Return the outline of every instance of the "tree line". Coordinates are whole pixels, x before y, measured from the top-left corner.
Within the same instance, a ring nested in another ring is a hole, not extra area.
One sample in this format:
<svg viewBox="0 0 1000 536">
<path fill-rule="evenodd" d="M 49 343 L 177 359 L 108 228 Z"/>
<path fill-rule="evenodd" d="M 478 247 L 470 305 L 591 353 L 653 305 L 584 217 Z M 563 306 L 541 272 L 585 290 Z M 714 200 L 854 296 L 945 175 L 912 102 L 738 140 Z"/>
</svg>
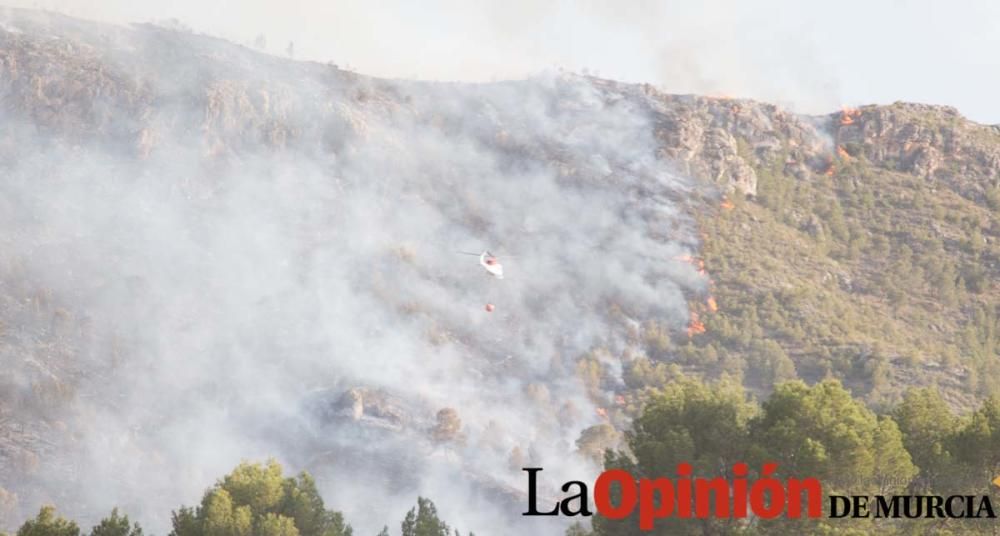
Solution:
<svg viewBox="0 0 1000 536">
<path fill-rule="evenodd" d="M 679 463 L 690 463 L 697 478 L 732 478 L 733 465 L 744 462 L 756 469 L 771 461 L 780 465 L 773 478 L 819 478 L 826 494 L 867 495 L 915 494 L 920 495 L 991 495 L 1000 501 L 1000 489 L 990 484 L 1000 473 L 1000 397 L 987 398 L 977 410 L 962 416 L 955 414 L 935 388 L 910 389 L 894 409 L 878 415 L 854 397 L 836 380 L 826 380 L 810 386 L 800 381 L 781 382 L 767 399 L 757 404 L 736 381 L 710 383 L 685 377 L 651 391 L 643 410 L 625 436 L 623 448 L 604 452 L 604 469 L 625 469 L 637 478 L 671 477 Z M 173 511 L 171 536 L 354 536 L 353 530 L 341 513 L 327 509 L 312 477 L 304 472 L 294 477 L 284 477 L 281 466 L 273 460 L 265 463 L 243 463 L 208 489 L 198 505 Z M 903 520 L 783 519 L 660 519 L 653 532 L 639 532 L 637 519 L 612 520 L 594 516 L 588 526 L 576 525 L 566 533 L 570 536 L 625 536 L 679 534 L 865 534 L 874 531 L 892 534 L 946 534 L 993 533 L 998 520 L 934 519 Z M 20 527 L 15 536 L 143 536 L 142 528 L 115 509 L 88 533 L 47 506 Z M 398 526 L 401 536 L 450 536 L 460 534 L 439 518 L 433 502 L 423 497 Z M 388 525 L 377 536 L 390 536 Z"/>
<path fill-rule="evenodd" d="M 686 378 L 656 390 L 626 436 L 624 450 L 605 452 L 604 469 L 625 469 L 637 478 L 673 477 L 678 463 L 691 463 L 696 477 L 733 479 L 732 466 L 743 461 L 756 469 L 771 461 L 780 464 L 775 478 L 820 478 L 826 495 L 992 495 L 995 504 L 1000 498 L 1000 489 L 991 483 L 1000 473 L 1000 398 L 989 398 L 971 415 L 955 415 L 935 388 L 911 388 L 896 407 L 882 415 L 873 412 L 834 379 L 809 386 L 799 380 L 779 384 L 767 400 L 756 405 L 737 383 L 724 381 L 710 384 Z M 617 521 L 594 516 L 592 527 L 575 526 L 567 533 L 571 536 L 608 536 L 678 534 L 866 534 L 874 532 L 904 534 L 995 533 L 997 519 L 846 520 L 838 519 L 769 520 L 753 519 L 662 519 L 653 532 L 640 532 L 635 517 Z"/>
<path fill-rule="evenodd" d="M 295 477 L 286 477 L 280 464 L 273 460 L 263 463 L 242 463 L 206 491 L 200 503 L 194 507 L 183 506 L 172 513 L 172 529 L 168 536 L 354 536 L 354 531 L 340 512 L 327 509 L 312 477 L 304 471 Z M 16 532 L 16 536 L 143 536 L 143 528 L 115 509 L 88 532 L 82 532 L 76 522 L 60 517 L 53 506 L 43 506 L 36 517 L 25 522 Z M 420 497 L 415 507 L 408 512 L 400 524 L 400 536 L 462 536 L 456 528 L 454 532 L 440 517 L 432 500 Z M 377 536 L 392 535 L 387 525 Z"/>
</svg>

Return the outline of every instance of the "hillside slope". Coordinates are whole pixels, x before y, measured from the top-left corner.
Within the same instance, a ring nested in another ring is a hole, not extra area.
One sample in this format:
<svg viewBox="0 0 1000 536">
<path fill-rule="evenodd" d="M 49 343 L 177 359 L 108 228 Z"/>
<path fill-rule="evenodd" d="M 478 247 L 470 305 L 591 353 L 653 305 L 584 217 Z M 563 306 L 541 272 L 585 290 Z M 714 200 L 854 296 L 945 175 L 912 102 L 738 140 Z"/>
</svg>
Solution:
<svg viewBox="0 0 1000 536">
<path fill-rule="evenodd" d="M 87 518 L 119 503 L 141 516 L 147 499 L 184 504 L 242 456 L 279 455 L 295 466 L 371 482 L 366 496 L 332 484 L 327 496 L 363 528 L 372 504 L 401 509 L 430 488 L 463 527 L 489 523 L 456 515 L 466 497 L 440 476 L 459 473 L 481 497 L 518 496 L 520 463 L 533 459 L 580 479 L 591 455 L 616 442 L 647 391 L 683 374 L 736 377 L 760 395 L 784 379 L 836 377 L 877 410 L 914 385 L 937 385 L 954 408 L 965 409 L 999 388 L 1000 128 L 971 123 L 951 108 L 899 103 L 806 117 L 753 101 L 663 94 L 651 87 L 569 75 L 491 84 L 423 83 L 375 79 L 320 64 L 288 61 L 221 41 L 151 26 L 119 27 L 12 9 L 0 27 L 0 166 L 4 171 L 0 209 L 0 522 L 11 525 L 46 500 Z M 453 252 L 488 247 L 513 255 L 502 287 Z"/>
<path fill-rule="evenodd" d="M 700 307 L 707 331 L 681 350 L 682 362 L 702 368 L 706 362 L 718 363 L 718 370 L 745 378 L 748 384 L 766 391 L 775 380 L 798 376 L 812 382 L 829 376 L 841 379 L 875 406 L 897 400 L 901 390 L 914 385 L 937 385 L 956 407 L 968 408 L 981 396 L 997 392 L 998 262 L 1000 255 L 998 215 L 1000 208 L 1000 128 L 968 122 L 952 108 L 902 103 L 846 110 L 823 117 L 793 118 L 772 107 L 739 101 L 663 97 L 680 108 L 677 132 L 717 132 L 716 137 L 730 136 L 738 172 L 712 177 L 716 170 L 698 175 L 736 191 L 729 203 L 700 215 L 704 266 L 713 279 L 717 314 Z"/>
</svg>

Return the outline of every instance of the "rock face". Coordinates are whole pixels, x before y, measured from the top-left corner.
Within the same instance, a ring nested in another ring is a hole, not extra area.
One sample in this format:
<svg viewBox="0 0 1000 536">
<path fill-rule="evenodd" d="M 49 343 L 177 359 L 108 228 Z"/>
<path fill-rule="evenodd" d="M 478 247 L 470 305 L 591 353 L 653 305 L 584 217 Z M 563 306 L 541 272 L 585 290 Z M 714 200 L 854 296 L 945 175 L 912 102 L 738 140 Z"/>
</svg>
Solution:
<svg viewBox="0 0 1000 536">
<path fill-rule="evenodd" d="M 348 388 L 337 396 L 330 392 L 323 394 L 317 398 L 317 406 L 320 419 L 324 421 L 347 419 L 376 427 L 398 429 L 414 427 L 414 418 L 411 410 L 416 409 L 413 401 L 406 401 L 383 390 L 360 387 Z"/>
<path fill-rule="evenodd" d="M 805 116 L 788 113 L 773 105 L 746 100 L 662 94 L 646 85 L 634 89 L 661 118 L 656 131 L 663 153 L 675 161 L 681 170 L 700 179 L 714 182 L 729 190 L 751 195 L 757 194 L 757 170 L 779 160 L 784 162 L 784 170 L 804 179 L 813 174 L 827 173 L 835 156 L 847 152 L 852 157 L 863 155 L 870 163 L 883 168 L 902 171 L 926 178 L 946 180 L 970 197 L 977 197 L 1000 176 L 1000 125 L 980 125 L 964 118 L 953 107 L 906 103 L 849 109 L 823 116 Z M 598 84 L 616 84 L 608 81 L 594 81 Z"/>
<path fill-rule="evenodd" d="M 836 143 L 882 167 L 903 171 L 930 180 L 941 180 L 969 199 L 981 198 L 986 188 L 994 185 L 1000 174 L 1000 127 L 976 124 L 964 118 L 953 107 L 905 103 L 896 103 L 888 106 L 868 106 L 832 115 L 829 120 L 833 125 Z"/>
</svg>

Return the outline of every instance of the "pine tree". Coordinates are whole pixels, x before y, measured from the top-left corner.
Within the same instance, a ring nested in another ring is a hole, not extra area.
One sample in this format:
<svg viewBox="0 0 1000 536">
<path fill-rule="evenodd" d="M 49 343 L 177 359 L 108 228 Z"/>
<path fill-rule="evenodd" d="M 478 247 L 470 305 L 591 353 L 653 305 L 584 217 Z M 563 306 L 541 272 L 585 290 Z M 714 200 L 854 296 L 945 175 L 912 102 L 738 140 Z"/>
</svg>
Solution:
<svg viewBox="0 0 1000 536">
<path fill-rule="evenodd" d="M 43 506 L 35 518 L 27 521 L 17 531 L 16 536 L 80 536 L 80 531 L 76 523 L 56 515 L 54 506 Z"/>
<path fill-rule="evenodd" d="M 409 511 L 402 523 L 402 536 L 450 536 L 450 530 L 449 526 L 439 519 L 435 506 L 431 500 L 419 496 L 417 506 Z"/>
<path fill-rule="evenodd" d="M 90 536 L 143 536 L 143 532 L 138 523 L 131 524 L 127 515 L 119 515 L 118 509 L 114 508 L 109 517 L 102 519 L 98 525 L 92 528 Z"/>
</svg>

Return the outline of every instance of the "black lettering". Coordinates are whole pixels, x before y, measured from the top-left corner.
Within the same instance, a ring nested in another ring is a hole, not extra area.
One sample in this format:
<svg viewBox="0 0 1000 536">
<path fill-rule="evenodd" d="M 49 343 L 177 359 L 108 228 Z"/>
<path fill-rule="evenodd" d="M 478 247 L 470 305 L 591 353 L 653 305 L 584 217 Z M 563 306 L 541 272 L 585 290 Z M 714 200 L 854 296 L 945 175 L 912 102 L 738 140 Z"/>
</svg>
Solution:
<svg viewBox="0 0 1000 536">
<path fill-rule="evenodd" d="M 580 492 L 560 501 L 560 510 L 563 515 L 572 517 L 577 515 L 590 516 L 593 513 L 589 510 L 588 499 L 588 491 L 585 483 L 578 481 L 571 481 L 562 486 L 562 492 L 569 492 L 571 487 L 575 484 Z M 576 510 L 570 510 L 569 506 L 570 502 L 575 499 L 579 499 L 579 508 Z"/>
<path fill-rule="evenodd" d="M 884 496 L 876 496 L 875 518 L 892 518 L 894 519 L 899 517 L 899 496 L 892 496 L 890 501 Z"/>
<path fill-rule="evenodd" d="M 851 506 L 850 497 L 845 496 L 829 495 L 830 503 L 830 518 L 840 518 L 847 517 L 851 512 Z M 838 505 L 840 505 L 843 510 L 842 512 L 838 512 Z"/>
<path fill-rule="evenodd" d="M 989 518 L 996 518 L 996 516 L 989 496 L 981 496 L 981 501 L 975 515 L 976 518 L 980 518 L 984 517 Z M 981 515 L 985 510 L 986 516 Z"/>
<path fill-rule="evenodd" d="M 903 496 L 903 514 L 906 518 L 913 519 L 922 517 L 923 513 L 923 496 Z"/>
<path fill-rule="evenodd" d="M 936 517 L 941 518 L 945 517 L 942 506 L 944 499 L 940 496 L 930 496 L 928 499 L 928 505 L 926 513 L 926 518 L 934 518 Z"/>
<path fill-rule="evenodd" d="M 538 512 L 537 505 L 536 473 L 542 471 L 542 468 L 523 468 L 523 470 L 528 472 L 528 499 L 529 507 L 528 512 L 523 513 L 524 516 L 555 516 L 559 514 L 559 503 L 551 512 Z"/>
<path fill-rule="evenodd" d="M 867 518 L 871 515 L 868 508 L 869 496 L 853 496 L 853 504 L 854 512 L 852 516 L 854 518 Z"/>
<path fill-rule="evenodd" d="M 955 499 L 958 499 L 965 502 L 965 497 L 955 495 L 957 496 L 949 496 L 946 500 L 944 505 L 947 517 L 952 518 L 959 518 L 964 517 L 965 512 L 969 509 L 967 508 L 959 512 L 957 512 L 952 508 L 952 504 Z"/>
</svg>

